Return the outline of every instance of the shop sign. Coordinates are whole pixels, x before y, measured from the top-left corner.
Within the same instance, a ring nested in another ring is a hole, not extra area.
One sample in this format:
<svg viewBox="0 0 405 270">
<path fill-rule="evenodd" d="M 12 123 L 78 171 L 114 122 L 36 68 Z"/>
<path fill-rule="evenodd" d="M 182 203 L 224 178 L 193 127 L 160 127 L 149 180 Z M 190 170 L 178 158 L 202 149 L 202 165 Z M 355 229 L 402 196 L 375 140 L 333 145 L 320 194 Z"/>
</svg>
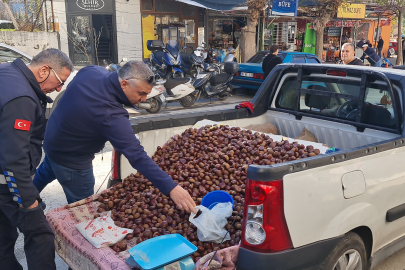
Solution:
<svg viewBox="0 0 405 270">
<path fill-rule="evenodd" d="M 102 0 L 77 0 L 76 3 L 79 8 L 90 11 L 94 10 L 98 10 L 104 7 L 104 1 Z"/>
<path fill-rule="evenodd" d="M 391 22 L 391 20 L 387 19 L 389 20 L 381 20 L 380 24 L 381 22 L 381 26 L 390 26 Z"/>
<path fill-rule="evenodd" d="M 342 4 L 338 9 L 337 18 L 341 18 L 358 19 L 364 19 L 365 17 L 365 13 L 366 5 L 364 4 Z"/>
<path fill-rule="evenodd" d="M 361 25 L 361 21 L 359 20 L 346 20 L 342 21 L 329 21 L 326 25 L 326 27 L 359 27 Z"/>
<path fill-rule="evenodd" d="M 300 0 L 273 0 L 272 5 L 272 13 L 270 13 L 274 16 L 297 16 L 298 2 Z"/>
</svg>

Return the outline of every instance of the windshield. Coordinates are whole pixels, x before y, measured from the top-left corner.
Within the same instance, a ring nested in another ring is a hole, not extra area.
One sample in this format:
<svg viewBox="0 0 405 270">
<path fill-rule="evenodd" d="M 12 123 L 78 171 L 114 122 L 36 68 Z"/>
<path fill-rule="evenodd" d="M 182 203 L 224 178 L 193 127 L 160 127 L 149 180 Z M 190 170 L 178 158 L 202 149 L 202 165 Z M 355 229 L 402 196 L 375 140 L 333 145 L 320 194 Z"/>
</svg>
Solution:
<svg viewBox="0 0 405 270">
<path fill-rule="evenodd" d="M 259 52 L 247 61 L 247 63 L 262 63 L 265 57 L 269 52 L 267 51 L 261 51 L 263 52 Z M 282 62 L 286 56 L 286 54 L 281 52 L 279 52 L 277 56 L 281 58 Z"/>
<path fill-rule="evenodd" d="M 169 40 L 166 45 L 167 50 L 171 53 L 174 58 L 177 58 L 179 51 L 178 44 L 176 40 Z"/>
</svg>

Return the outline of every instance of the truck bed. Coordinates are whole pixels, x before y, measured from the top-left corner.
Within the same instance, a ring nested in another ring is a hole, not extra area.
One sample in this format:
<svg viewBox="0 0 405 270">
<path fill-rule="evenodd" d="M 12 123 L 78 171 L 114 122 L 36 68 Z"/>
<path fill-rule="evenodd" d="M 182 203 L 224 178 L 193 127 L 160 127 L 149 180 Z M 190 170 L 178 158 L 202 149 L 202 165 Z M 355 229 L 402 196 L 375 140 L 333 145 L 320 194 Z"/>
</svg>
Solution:
<svg viewBox="0 0 405 270">
<path fill-rule="evenodd" d="M 322 120 L 303 116 L 301 120 L 296 120 L 294 115 L 278 111 L 268 110 L 266 113 L 254 118 L 245 118 L 233 120 L 219 121 L 220 123 L 227 124 L 231 126 L 245 127 L 251 124 L 273 123 L 277 128 L 279 134 L 290 138 L 294 138 L 300 134 L 304 128 L 310 131 L 317 138 L 319 142 L 331 147 L 335 147 L 344 150 L 363 146 L 399 137 L 399 135 L 371 129 L 366 129 L 362 132 L 357 131 L 355 127 L 350 125 Z M 155 152 L 158 146 L 162 146 L 172 137 L 177 134 L 181 134 L 186 129 L 192 127 L 192 125 L 186 125 L 171 128 L 159 129 L 155 129 L 141 132 L 137 134 L 148 155 L 152 156 Z M 129 163 L 125 157 L 121 154 L 121 177 L 124 178 L 132 173 L 136 173 L 136 171 Z"/>
</svg>

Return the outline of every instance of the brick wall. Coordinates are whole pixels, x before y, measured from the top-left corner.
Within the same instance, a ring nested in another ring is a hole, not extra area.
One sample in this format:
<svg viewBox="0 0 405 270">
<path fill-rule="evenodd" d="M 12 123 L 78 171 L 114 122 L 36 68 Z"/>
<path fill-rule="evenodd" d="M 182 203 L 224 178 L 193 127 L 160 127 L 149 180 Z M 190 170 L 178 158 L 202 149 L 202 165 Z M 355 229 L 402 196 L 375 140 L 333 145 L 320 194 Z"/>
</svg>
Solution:
<svg viewBox="0 0 405 270">
<path fill-rule="evenodd" d="M 48 48 L 58 48 L 59 44 L 58 39 L 58 33 L 54 32 L 36 32 L 14 31 L 0 31 L 0 40 L 1 42 L 14 47 L 19 50 L 31 56 L 34 56 L 40 52 Z"/>
</svg>

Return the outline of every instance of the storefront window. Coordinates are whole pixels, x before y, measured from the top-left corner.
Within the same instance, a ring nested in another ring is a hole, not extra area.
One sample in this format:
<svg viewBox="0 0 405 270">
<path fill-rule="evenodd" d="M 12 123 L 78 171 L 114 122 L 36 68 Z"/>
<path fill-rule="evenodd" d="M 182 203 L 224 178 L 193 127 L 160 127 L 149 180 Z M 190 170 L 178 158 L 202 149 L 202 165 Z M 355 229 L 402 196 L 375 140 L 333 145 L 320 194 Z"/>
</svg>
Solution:
<svg viewBox="0 0 405 270">
<path fill-rule="evenodd" d="M 142 10 L 145 11 L 153 11 L 153 0 L 142 0 Z"/>
<path fill-rule="evenodd" d="M 355 39 L 357 43 L 358 42 L 363 38 L 367 40 L 368 38 L 369 23 L 363 23 L 361 26 L 356 29 Z"/>
<path fill-rule="evenodd" d="M 155 11 L 158 12 L 164 12 L 175 13 L 179 13 L 180 9 L 180 2 L 175 1 L 163 0 L 155 0 Z"/>
<path fill-rule="evenodd" d="M 211 47 L 222 48 L 222 49 L 227 48 L 230 46 L 233 46 L 233 20 L 227 19 L 210 19 L 209 22 L 210 26 L 212 26 L 210 33 L 209 39 L 209 43 Z"/>
</svg>

